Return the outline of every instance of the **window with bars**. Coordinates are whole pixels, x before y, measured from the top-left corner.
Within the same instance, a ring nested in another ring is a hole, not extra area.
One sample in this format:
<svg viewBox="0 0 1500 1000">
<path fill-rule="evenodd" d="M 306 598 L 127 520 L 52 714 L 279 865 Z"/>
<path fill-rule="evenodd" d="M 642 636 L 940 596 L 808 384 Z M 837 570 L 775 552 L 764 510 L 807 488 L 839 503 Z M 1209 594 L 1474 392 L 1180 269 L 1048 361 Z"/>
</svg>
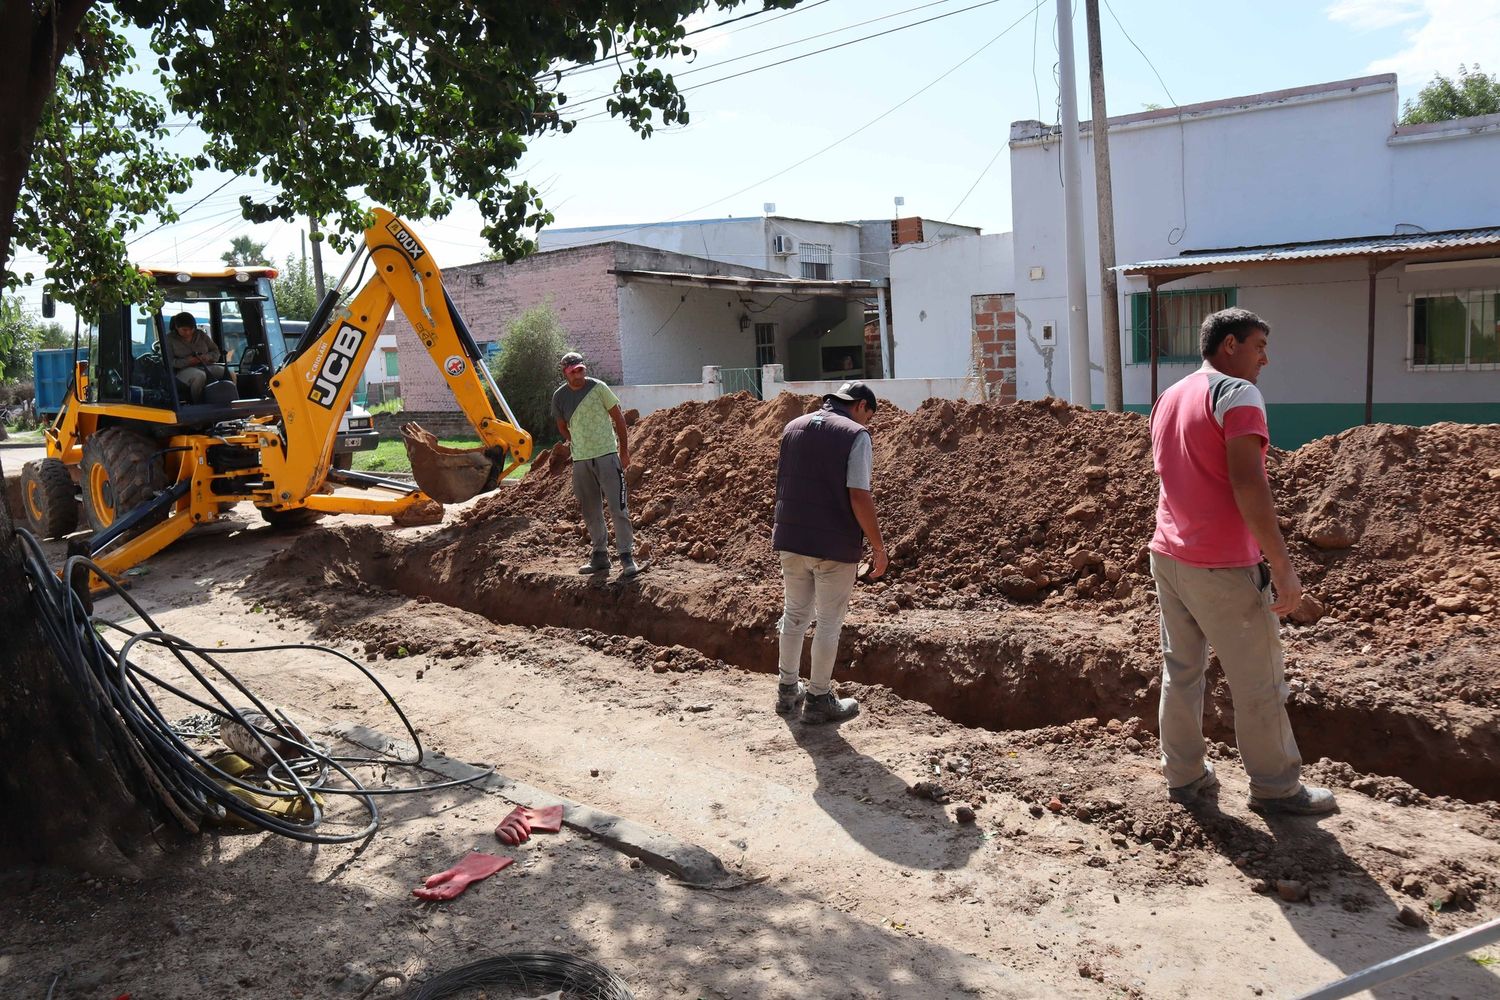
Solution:
<svg viewBox="0 0 1500 1000">
<path fill-rule="evenodd" d="M 1459 289 L 1417 293 L 1412 296 L 1410 314 L 1410 365 L 1414 368 L 1458 370 L 1500 368 L 1500 290 Z"/>
<path fill-rule="evenodd" d="M 775 323 L 756 323 L 754 326 L 756 367 L 776 363 L 775 339 Z"/>
<path fill-rule="evenodd" d="M 828 280 L 831 276 L 832 245 L 803 242 L 799 246 L 799 256 L 801 263 L 802 277 L 806 279 Z"/>
<path fill-rule="evenodd" d="M 1158 363 L 1201 363 L 1200 328 L 1203 320 L 1214 312 L 1237 305 L 1237 289 L 1231 287 L 1158 292 Z M 1150 293 L 1133 293 L 1129 296 L 1132 363 L 1149 364 L 1151 360 L 1150 345 Z"/>
</svg>

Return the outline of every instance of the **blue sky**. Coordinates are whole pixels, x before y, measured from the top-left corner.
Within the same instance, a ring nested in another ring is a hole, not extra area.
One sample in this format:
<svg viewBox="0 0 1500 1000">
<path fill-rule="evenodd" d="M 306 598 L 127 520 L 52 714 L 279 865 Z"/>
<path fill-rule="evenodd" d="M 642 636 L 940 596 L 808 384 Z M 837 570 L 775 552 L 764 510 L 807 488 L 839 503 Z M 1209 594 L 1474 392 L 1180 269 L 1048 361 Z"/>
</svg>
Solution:
<svg viewBox="0 0 1500 1000">
<path fill-rule="evenodd" d="M 757 214 L 772 201 L 780 214 L 819 219 L 888 218 L 899 195 L 906 213 L 1004 231 L 1010 227 L 1008 156 L 1002 147 L 1012 120 L 1057 118 L 1055 0 L 996 0 L 971 10 L 980 0 L 806 0 L 793 14 L 766 14 L 694 36 L 701 50 L 694 64 L 677 66 L 682 87 L 940 15 L 939 19 L 688 93 L 691 124 L 642 140 L 608 116 L 581 123 L 571 135 L 538 139 L 522 166 L 563 227 Z M 1460 62 L 1500 71 L 1500 0 L 1228 0 L 1224 1 L 1101 0 L 1105 78 L 1112 115 L 1386 72 L 1397 72 L 1403 98 L 1412 96 L 1437 70 L 1452 75 Z M 274 260 L 298 249 L 300 230 L 289 223 L 254 226 L 236 218 L 237 195 L 265 191 L 257 179 L 239 177 L 178 222 L 135 244 L 139 262 L 213 266 L 236 234 L 266 241 Z M 442 267 L 471 262 L 484 253 L 477 211 L 464 205 L 446 219 L 416 224 Z M 1082 118 L 1088 116 L 1083 7 L 1077 2 L 1074 26 Z M 610 73 L 575 76 L 569 98 L 575 106 L 608 85 Z M 185 208 L 230 178 L 206 171 L 177 203 Z M 190 125 L 173 142 L 190 151 L 201 138 Z M 694 17 L 692 27 L 713 24 L 727 15 L 713 11 Z M 37 267 L 35 256 L 22 256 L 21 267 Z M 711 64 L 749 55 L 719 70 Z"/>
</svg>

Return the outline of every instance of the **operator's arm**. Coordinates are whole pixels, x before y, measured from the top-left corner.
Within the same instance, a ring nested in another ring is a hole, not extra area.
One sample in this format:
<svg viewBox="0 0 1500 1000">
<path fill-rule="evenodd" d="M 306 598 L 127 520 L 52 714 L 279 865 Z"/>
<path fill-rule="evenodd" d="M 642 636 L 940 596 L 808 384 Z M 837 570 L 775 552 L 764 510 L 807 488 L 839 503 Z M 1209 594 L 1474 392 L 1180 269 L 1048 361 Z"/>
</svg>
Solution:
<svg viewBox="0 0 1500 1000">
<path fill-rule="evenodd" d="M 200 329 L 196 334 L 192 343 L 192 347 L 194 354 L 194 363 L 199 364 L 217 363 L 220 359 L 220 353 L 218 347 L 209 336 Z"/>
<path fill-rule="evenodd" d="M 889 562 L 888 557 L 879 528 L 877 511 L 872 491 L 849 487 L 848 492 L 853 512 L 864 534 L 870 543 L 873 557 L 870 578 L 877 579 L 885 573 Z"/>
<path fill-rule="evenodd" d="M 1294 569 L 1277 521 L 1273 497 L 1262 465 L 1261 438 L 1252 434 L 1229 438 L 1226 444 L 1229 477 L 1237 506 L 1245 522 L 1270 564 L 1275 595 L 1272 610 L 1279 614 L 1289 614 L 1301 603 L 1302 585 Z"/>
<path fill-rule="evenodd" d="M 628 469 L 630 465 L 627 428 L 620 406 L 618 404 L 609 409 L 609 415 L 613 423 L 617 440 L 619 460 L 622 469 Z"/>
<path fill-rule="evenodd" d="M 571 438 L 567 422 L 558 416 L 556 423 L 561 438 L 571 446 Z"/>
</svg>

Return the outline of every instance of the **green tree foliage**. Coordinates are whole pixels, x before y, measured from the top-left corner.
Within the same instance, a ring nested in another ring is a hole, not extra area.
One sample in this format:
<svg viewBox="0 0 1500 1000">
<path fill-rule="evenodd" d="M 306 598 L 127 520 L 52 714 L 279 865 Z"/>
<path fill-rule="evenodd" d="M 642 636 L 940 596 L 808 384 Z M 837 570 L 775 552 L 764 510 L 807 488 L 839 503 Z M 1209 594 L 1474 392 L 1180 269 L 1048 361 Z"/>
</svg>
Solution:
<svg viewBox="0 0 1500 1000">
<path fill-rule="evenodd" d="M 243 267 L 264 266 L 270 264 L 266 252 L 266 243 L 254 241 L 248 234 L 235 237 L 231 242 L 231 249 L 220 257 L 228 267 Z"/>
<path fill-rule="evenodd" d="M 278 312 L 282 318 L 306 321 L 311 319 L 318 302 L 310 265 L 307 259 L 294 254 L 289 254 L 274 283 L 274 293 Z"/>
<path fill-rule="evenodd" d="M 128 263 L 127 233 L 152 218 L 175 219 L 171 198 L 189 188 L 191 161 L 163 151 L 165 110 L 159 102 L 120 83 L 132 67 L 130 45 L 121 33 L 123 19 L 109 7 L 97 6 L 81 18 L 66 54 L 55 68 L 55 85 L 42 96 L 34 132 L 13 121 L 17 107 L 0 112 L 0 131 L 29 154 L 29 169 L 23 170 L 25 198 L 8 200 L 17 177 L 9 176 L 10 161 L 0 156 L 0 259 L 5 260 L 4 285 L 11 289 L 36 280 L 35 274 L 10 268 L 10 249 L 19 243 L 50 261 L 44 275 L 61 300 L 82 303 L 89 312 L 100 298 L 123 293 L 145 296 L 151 284 Z M 7 3 L 7 20 L 15 5 Z"/>
<path fill-rule="evenodd" d="M 33 351 L 71 346 L 72 338 L 57 322 L 42 322 L 30 313 L 19 298 L 0 295 L 0 381 L 7 382 L 31 378 L 33 374 Z"/>
<path fill-rule="evenodd" d="M 551 395 L 562 381 L 558 361 L 568 350 L 566 333 L 549 301 L 526 311 L 509 324 L 500 342 L 500 350 L 490 363 L 491 372 L 522 427 L 530 431 L 539 443 L 556 440 L 557 434 L 551 411 Z"/>
<path fill-rule="evenodd" d="M 364 229 L 368 205 L 381 204 L 414 219 L 443 217 L 458 198 L 475 199 L 486 221 L 485 238 L 510 261 L 535 248 L 528 234 L 551 220 L 536 189 L 511 174 L 532 140 L 573 130 L 567 102 L 575 68 L 600 62 L 616 74 L 613 96 L 580 114 L 606 109 L 645 137 L 658 126 L 688 122 L 685 101 L 655 60 L 690 53 L 681 21 L 696 10 L 736 8 L 747 0 L 549 0 L 545 3 L 481 0 L 458 4 L 405 0 L 218 0 L 57 0 L 27 3 L 6 3 L 6 32 L 0 39 L 0 135 L 0 258 L 10 287 L 36 278 L 10 269 L 12 248 L 22 245 L 53 262 L 46 275 L 60 299 L 92 309 L 96 301 L 150 296 L 149 283 L 129 266 L 127 235 L 151 218 L 174 222 L 193 167 L 261 178 L 276 194 L 241 200 L 244 217 L 255 222 L 311 216 L 333 220 L 332 242 L 340 247 Z M 205 135 L 202 154 L 190 160 L 163 152 L 165 112 L 158 102 L 127 85 L 126 24 L 148 29 L 173 115 L 193 119 Z M 790 8 L 799 0 L 760 0 L 765 8 Z M 586 75 L 577 86 L 593 92 L 601 75 Z"/>
<path fill-rule="evenodd" d="M 1500 77 L 1484 74 L 1477 63 L 1471 72 L 1466 65 L 1460 64 L 1456 78 L 1450 78 L 1438 73 L 1415 97 L 1404 102 L 1400 125 L 1446 121 L 1469 117 L 1500 113 Z"/>
</svg>

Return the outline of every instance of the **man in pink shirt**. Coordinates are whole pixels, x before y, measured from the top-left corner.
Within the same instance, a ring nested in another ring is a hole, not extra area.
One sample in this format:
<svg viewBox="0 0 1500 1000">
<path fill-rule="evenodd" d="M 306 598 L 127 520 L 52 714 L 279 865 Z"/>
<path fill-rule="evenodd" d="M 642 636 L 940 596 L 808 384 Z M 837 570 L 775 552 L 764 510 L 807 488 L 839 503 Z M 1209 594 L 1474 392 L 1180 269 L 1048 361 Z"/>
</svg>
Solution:
<svg viewBox="0 0 1500 1000">
<path fill-rule="evenodd" d="M 1172 801 L 1191 805 L 1220 784 L 1207 757 L 1201 722 L 1209 645 L 1214 646 L 1231 690 L 1237 743 L 1250 783 L 1250 808 L 1260 812 L 1308 815 L 1328 813 L 1337 807 L 1329 790 L 1304 786 L 1300 780 L 1301 760 L 1284 705 L 1287 693 L 1277 615 L 1293 612 L 1302 599 L 1302 587 L 1280 532 L 1264 461 L 1269 439 L 1264 400 L 1255 383 L 1267 362 L 1268 324 L 1247 310 L 1231 307 L 1208 316 L 1200 327 L 1203 367 L 1164 392 L 1152 408 L 1151 431 L 1155 468 L 1161 480 L 1156 529 L 1150 544 L 1151 571 L 1157 584 L 1164 668 L 1158 714 L 1163 768 Z"/>
</svg>

